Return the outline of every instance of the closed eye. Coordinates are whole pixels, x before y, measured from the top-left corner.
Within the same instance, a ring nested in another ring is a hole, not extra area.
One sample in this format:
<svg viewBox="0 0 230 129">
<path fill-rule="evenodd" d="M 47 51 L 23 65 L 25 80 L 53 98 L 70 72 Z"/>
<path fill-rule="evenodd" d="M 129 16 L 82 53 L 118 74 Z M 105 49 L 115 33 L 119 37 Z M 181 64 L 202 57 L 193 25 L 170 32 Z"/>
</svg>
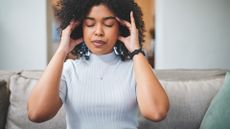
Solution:
<svg viewBox="0 0 230 129">
<path fill-rule="evenodd" d="M 114 25 L 112 24 L 105 24 L 106 27 L 112 27 Z"/>
<path fill-rule="evenodd" d="M 95 21 L 90 19 L 86 19 L 85 21 L 84 19 L 84 24 L 88 27 L 93 27 L 95 25 Z"/>
<path fill-rule="evenodd" d="M 104 25 L 107 27 L 112 27 L 116 21 L 113 19 L 107 19 L 105 20 L 104 21 Z"/>
</svg>

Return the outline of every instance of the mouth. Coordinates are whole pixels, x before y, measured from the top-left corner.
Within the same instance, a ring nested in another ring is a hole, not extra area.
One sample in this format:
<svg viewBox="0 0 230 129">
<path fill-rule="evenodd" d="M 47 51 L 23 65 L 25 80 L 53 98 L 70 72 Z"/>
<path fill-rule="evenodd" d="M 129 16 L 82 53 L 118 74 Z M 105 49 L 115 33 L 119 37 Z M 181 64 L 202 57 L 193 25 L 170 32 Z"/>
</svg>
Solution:
<svg viewBox="0 0 230 129">
<path fill-rule="evenodd" d="M 101 47 L 106 44 L 106 42 L 102 40 L 93 40 L 92 43 L 93 43 L 95 47 Z"/>
</svg>

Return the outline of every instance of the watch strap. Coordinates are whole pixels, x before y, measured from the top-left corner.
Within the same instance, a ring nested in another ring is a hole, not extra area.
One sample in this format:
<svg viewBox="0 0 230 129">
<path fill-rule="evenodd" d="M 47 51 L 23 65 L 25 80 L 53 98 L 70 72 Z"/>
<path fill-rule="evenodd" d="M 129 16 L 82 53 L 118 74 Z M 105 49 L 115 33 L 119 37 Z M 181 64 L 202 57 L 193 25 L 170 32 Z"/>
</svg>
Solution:
<svg viewBox="0 0 230 129">
<path fill-rule="evenodd" d="M 145 54 L 143 50 L 141 49 L 143 48 L 138 48 L 140 49 L 137 49 L 130 53 L 129 54 L 130 59 L 133 59 L 134 56 L 140 53 L 142 53 L 145 57 Z"/>
</svg>

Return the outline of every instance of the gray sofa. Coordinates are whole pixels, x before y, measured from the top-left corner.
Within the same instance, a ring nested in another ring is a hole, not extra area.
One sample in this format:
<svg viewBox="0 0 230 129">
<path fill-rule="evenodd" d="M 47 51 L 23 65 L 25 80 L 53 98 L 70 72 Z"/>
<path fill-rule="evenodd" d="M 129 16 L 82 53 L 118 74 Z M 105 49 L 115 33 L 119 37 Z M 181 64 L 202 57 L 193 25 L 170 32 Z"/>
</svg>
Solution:
<svg viewBox="0 0 230 129">
<path fill-rule="evenodd" d="M 170 101 L 170 110 L 166 119 L 160 122 L 152 122 L 145 119 L 140 115 L 139 124 L 139 129 L 199 129 L 199 127 L 206 111 L 211 101 L 216 94 L 223 83 L 225 74 L 227 70 L 212 69 L 212 70 L 178 70 L 156 70 L 155 72 L 167 93 L 169 97 Z M 58 113 L 53 119 L 43 123 L 34 123 L 28 120 L 27 116 L 26 103 L 31 90 L 42 72 L 41 70 L 35 71 L 21 70 L 23 71 L 0 71 L 0 129 L 66 129 L 65 117 L 65 113 L 63 108 Z"/>
</svg>

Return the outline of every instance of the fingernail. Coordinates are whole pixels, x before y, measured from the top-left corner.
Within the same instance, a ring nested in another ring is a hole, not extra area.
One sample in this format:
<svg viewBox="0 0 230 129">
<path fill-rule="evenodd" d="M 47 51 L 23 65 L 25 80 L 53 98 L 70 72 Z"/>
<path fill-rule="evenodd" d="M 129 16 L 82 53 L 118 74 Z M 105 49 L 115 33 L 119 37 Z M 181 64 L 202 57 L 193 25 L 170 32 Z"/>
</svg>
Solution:
<svg viewBox="0 0 230 129">
<path fill-rule="evenodd" d="M 115 20 L 121 21 L 118 17 L 114 17 L 117 19 Z"/>
</svg>

